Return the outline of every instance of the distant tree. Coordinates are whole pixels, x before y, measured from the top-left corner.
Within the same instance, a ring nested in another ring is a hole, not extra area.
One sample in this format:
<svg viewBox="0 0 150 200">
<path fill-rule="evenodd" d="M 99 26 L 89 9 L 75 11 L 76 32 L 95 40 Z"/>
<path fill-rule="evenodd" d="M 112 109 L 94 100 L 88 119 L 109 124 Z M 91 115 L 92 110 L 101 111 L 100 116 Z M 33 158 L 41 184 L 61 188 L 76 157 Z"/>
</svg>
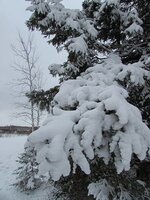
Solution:
<svg viewBox="0 0 150 200">
<path fill-rule="evenodd" d="M 15 103 L 20 110 L 21 111 L 17 113 L 17 117 L 19 117 L 27 123 L 29 123 L 32 127 L 32 131 L 36 128 L 34 127 L 39 127 L 40 122 L 41 112 L 38 105 L 33 105 L 33 103 L 32 102 L 28 102 L 28 99 L 26 95 L 27 93 L 31 93 L 34 90 L 40 90 L 43 84 L 42 75 L 42 73 L 38 65 L 38 61 L 37 50 L 34 44 L 32 33 L 28 35 L 27 39 L 26 41 L 20 33 L 18 35 L 18 44 L 14 45 L 11 46 L 16 59 L 16 60 L 13 65 L 14 70 L 18 73 L 18 78 L 16 78 L 13 82 L 15 86 L 19 91 L 17 95 L 20 97 L 23 97 L 23 103 L 21 100 Z"/>
</svg>

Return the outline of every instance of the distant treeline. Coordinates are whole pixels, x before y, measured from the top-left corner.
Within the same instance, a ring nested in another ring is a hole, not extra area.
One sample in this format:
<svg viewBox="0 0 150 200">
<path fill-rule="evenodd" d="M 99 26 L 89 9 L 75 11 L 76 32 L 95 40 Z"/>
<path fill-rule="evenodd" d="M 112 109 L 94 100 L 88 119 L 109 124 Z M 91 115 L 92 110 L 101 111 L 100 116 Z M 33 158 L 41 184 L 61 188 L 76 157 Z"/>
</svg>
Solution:
<svg viewBox="0 0 150 200">
<path fill-rule="evenodd" d="M 9 126 L 0 126 L 0 134 L 8 134 L 6 133 L 11 134 L 30 134 L 32 132 L 32 128 L 27 126 L 17 126 L 11 125 Z M 34 128 L 37 129 L 37 128 L 38 127 Z"/>
</svg>

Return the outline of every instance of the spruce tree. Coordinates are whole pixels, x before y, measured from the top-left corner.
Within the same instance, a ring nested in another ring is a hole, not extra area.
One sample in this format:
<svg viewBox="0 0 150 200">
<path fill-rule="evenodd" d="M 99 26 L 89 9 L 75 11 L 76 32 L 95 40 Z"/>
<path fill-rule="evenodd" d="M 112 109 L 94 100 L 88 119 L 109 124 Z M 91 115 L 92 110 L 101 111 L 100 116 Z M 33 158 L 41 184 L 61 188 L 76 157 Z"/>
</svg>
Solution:
<svg viewBox="0 0 150 200">
<path fill-rule="evenodd" d="M 34 149 L 28 148 L 28 151 L 25 150 L 25 152 L 21 154 L 18 158 L 17 162 L 19 163 L 19 167 L 15 170 L 14 174 L 16 174 L 16 183 L 14 185 L 20 189 L 22 191 L 31 191 L 36 189 L 40 186 L 42 182 L 42 177 L 41 179 L 38 175 L 38 163 L 36 161 L 36 153 Z"/>
<path fill-rule="evenodd" d="M 60 0 L 30 0 L 32 5 L 28 9 L 33 13 L 26 25 L 31 29 L 39 29 L 45 37 L 53 36 L 49 42 L 59 50 L 63 48 L 67 50 L 68 54 L 68 59 L 65 63 L 58 65 L 51 65 L 49 68 L 51 74 L 60 76 L 61 85 L 53 100 L 53 112 L 51 112 L 42 127 L 31 134 L 28 139 L 27 144 L 28 148 L 33 145 L 37 152 L 36 159 L 38 166 L 38 174 L 42 175 L 48 172 L 52 179 L 62 186 L 62 190 L 69 194 L 72 199 L 87 199 L 85 194 L 89 189 L 89 195 L 93 195 L 96 200 L 118 200 L 149 199 L 149 180 L 145 179 L 140 169 L 145 169 L 146 162 L 149 158 L 150 138 L 150 131 L 146 124 L 148 124 L 149 111 L 147 109 L 149 105 L 149 99 L 148 95 L 149 87 L 149 42 L 149 36 L 148 32 L 149 28 L 148 11 L 144 7 L 150 5 L 147 1 L 142 6 L 140 1 L 120 0 L 87 0 L 83 2 L 83 11 L 68 9 L 64 7 Z M 99 53 L 105 54 L 105 58 L 100 59 Z M 142 117 L 139 109 L 141 110 L 144 121 L 142 121 Z M 78 194 L 79 186 L 81 190 Z"/>
</svg>

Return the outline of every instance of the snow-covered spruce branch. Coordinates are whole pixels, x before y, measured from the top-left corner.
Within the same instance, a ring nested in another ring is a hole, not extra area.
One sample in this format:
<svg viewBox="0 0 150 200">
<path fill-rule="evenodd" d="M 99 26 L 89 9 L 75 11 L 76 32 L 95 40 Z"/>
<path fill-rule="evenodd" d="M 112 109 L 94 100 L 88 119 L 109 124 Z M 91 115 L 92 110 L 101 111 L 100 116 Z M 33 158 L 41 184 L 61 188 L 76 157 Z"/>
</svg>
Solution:
<svg viewBox="0 0 150 200">
<path fill-rule="evenodd" d="M 74 172 L 77 164 L 85 174 L 90 174 L 90 161 L 94 159 L 96 155 L 107 164 L 111 161 L 113 161 L 116 167 L 117 172 L 120 173 L 125 170 L 129 170 L 133 153 L 141 160 L 145 159 L 148 150 L 150 146 L 150 131 L 146 125 L 142 122 L 142 118 L 139 109 L 128 103 L 126 99 L 128 95 L 127 91 L 120 86 L 117 82 L 117 79 L 123 79 L 129 74 L 131 81 L 136 84 L 142 84 L 144 80 L 143 77 L 149 75 L 147 71 L 143 69 L 141 63 L 127 65 L 123 65 L 119 57 L 115 55 L 111 55 L 105 62 L 89 69 L 75 80 L 68 80 L 61 85 L 60 90 L 54 99 L 55 104 L 53 114 L 50 114 L 42 127 L 38 130 L 32 133 L 28 138 L 26 145 L 26 147 L 35 148 L 37 152 L 37 156 L 36 158 L 39 165 L 39 174 L 44 174 L 48 171 L 54 181 L 59 180 L 61 176 L 68 176 L 71 171 L 70 157 L 74 165 Z"/>
</svg>

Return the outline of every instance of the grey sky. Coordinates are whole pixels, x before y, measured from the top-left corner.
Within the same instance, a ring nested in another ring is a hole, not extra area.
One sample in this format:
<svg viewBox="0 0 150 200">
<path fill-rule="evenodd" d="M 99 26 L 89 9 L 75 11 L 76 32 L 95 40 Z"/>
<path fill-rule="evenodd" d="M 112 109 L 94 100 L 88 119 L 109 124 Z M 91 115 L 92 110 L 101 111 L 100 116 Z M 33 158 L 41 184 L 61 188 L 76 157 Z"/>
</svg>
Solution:
<svg viewBox="0 0 150 200">
<path fill-rule="evenodd" d="M 14 0 L 8 1 L 4 0 L 0 0 L 0 126 L 3 125 L 17 124 L 18 125 L 25 125 L 21 120 L 12 118 L 12 114 L 17 111 L 16 110 L 14 102 L 16 101 L 15 97 L 11 95 L 12 89 L 9 83 L 17 76 L 11 66 L 13 63 L 14 58 L 10 46 L 12 43 L 15 44 L 17 40 L 17 34 L 18 30 L 25 38 L 27 36 L 28 30 L 26 27 L 25 22 L 28 18 L 30 16 L 30 12 L 24 11 L 29 4 L 30 3 L 23 0 Z M 36 32 L 34 34 L 34 40 L 36 44 L 40 58 L 39 63 L 41 67 L 45 77 L 46 81 L 45 89 L 47 89 L 55 84 L 56 84 L 57 80 L 51 78 L 48 73 L 48 65 L 52 63 L 62 63 L 65 57 L 65 53 L 57 54 L 56 49 L 50 46 L 46 43 L 46 39 L 43 39 L 40 33 Z M 82 0 L 63 0 L 64 4 L 68 7 L 73 8 L 81 8 Z"/>
</svg>

